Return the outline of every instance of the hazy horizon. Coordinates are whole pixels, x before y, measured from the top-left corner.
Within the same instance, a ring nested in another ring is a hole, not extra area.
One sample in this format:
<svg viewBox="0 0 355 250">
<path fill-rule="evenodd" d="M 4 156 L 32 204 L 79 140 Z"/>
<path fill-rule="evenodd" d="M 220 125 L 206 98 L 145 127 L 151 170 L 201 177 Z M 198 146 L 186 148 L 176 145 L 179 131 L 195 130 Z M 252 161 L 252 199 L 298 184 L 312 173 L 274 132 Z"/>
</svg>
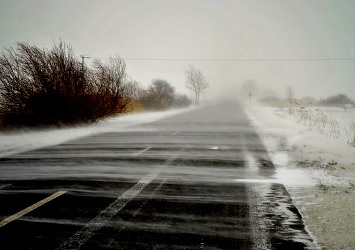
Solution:
<svg viewBox="0 0 355 250">
<path fill-rule="evenodd" d="M 263 1 L 259 0 L 241 1 L 199 0 L 194 1 L 164 0 L 145 1 L 141 0 L 101 1 L 90 0 L 66 1 L 52 0 L 12 1 L 0 0 L 0 51 L 5 52 L 4 48 L 15 47 L 17 42 L 25 42 L 41 47 L 49 48 L 60 39 L 73 47 L 75 53 L 78 57 L 82 54 L 89 55 L 91 59 L 85 59 L 88 66 L 94 58 L 103 59 L 117 55 L 125 59 L 127 66 L 127 73 L 135 80 L 146 86 L 154 79 L 164 79 L 173 84 L 178 92 L 189 93 L 185 86 L 185 71 L 191 64 L 202 70 L 211 84 L 207 96 L 212 99 L 239 96 L 240 85 L 249 78 L 258 82 L 259 94 L 272 93 L 284 98 L 286 86 L 291 85 L 295 91 L 295 97 L 312 96 L 318 98 L 340 93 L 344 93 L 355 99 L 355 59 L 355 30 L 352 26 L 355 22 L 355 1 L 349 0 L 334 1 L 330 0 L 315 1 L 301 0 L 293 1 L 275 0 Z"/>
</svg>

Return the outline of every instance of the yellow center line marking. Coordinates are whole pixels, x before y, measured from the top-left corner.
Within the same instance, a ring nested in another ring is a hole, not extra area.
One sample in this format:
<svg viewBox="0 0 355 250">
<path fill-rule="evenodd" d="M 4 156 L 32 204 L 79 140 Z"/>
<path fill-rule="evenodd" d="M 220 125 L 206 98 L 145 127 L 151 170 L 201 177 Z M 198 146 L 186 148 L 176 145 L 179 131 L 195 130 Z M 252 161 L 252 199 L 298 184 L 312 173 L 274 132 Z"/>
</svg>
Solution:
<svg viewBox="0 0 355 250">
<path fill-rule="evenodd" d="M 151 149 L 152 147 L 153 146 L 148 146 L 148 147 L 136 153 L 134 153 L 134 156 L 137 156 Z"/>
<path fill-rule="evenodd" d="M 32 205 L 5 219 L 1 221 L 0 222 L 0 227 L 2 227 L 11 222 L 34 210 L 35 209 L 56 198 L 67 192 L 68 191 L 59 191 L 38 202 Z"/>
</svg>

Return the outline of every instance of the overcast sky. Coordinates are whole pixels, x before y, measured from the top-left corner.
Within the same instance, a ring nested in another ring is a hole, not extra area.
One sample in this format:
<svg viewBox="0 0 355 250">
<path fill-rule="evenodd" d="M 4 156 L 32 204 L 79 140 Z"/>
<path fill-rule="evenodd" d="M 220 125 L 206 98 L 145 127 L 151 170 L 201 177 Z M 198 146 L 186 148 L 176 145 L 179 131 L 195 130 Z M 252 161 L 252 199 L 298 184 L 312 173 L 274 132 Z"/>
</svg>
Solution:
<svg viewBox="0 0 355 250">
<path fill-rule="evenodd" d="M 355 58 L 355 0 L 203 0 L 26 0 L 0 0 L 0 50 L 15 46 L 17 42 L 26 41 L 33 45 L 49 48 L 60 39 L 72 46 L 76 55 L 86 54 L 94 58 L 105 58 L 116 55 L 126 58 L 127 72 L 134 79 L 146 86 L 155 78 L 165 79 L 175 86 L 178 91 L 187 93 L 184 72 L 190 64 L 202 70 L 210 82 L 209 96 L 238 96 L 240 83 L 248 79 L 255 79 L 259 87 L 259 94 L 274 93 L 285 98 L 285 88 L 289 85 L 294 86 L 296 97 L 309 95 L 320 97 L 338 93 L 345 93 L 355 98 L 355 60 L 328 60 L 292 61 L 300 59 L 344 59 Z M 173 60 L 131 60 L 128 58 L 143 59 L 175 59 Z M 88 66 L 92 59 L 86 59 Z"/>
</svg>

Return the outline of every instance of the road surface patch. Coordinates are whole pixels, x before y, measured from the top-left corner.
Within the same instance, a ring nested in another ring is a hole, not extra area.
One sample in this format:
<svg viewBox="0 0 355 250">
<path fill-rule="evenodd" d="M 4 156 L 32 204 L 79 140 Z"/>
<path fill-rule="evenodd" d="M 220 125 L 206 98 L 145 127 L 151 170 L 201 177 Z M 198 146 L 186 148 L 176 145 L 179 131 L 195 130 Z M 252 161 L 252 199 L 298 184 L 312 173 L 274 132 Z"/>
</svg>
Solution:
<svg viewBox="0 0 355 250">
<path fill-rule="evenodd" d="M 93 219 L 79 231 L 74 234 L 74 235 L 61 245 L 58 249 L 63 250 L 78 249 L 90 239 L 95 233 L 95 232 L 101 228 L 120 211 L 132 200 L 149 184 L 167 167 L 177 158 L 177 156 L 173 156 L 166 160 L 163 166 L 157 168 L 149 174 L 144 177 L 137 183 L 131 188 L 119 197 L 113 202 L 103 210 Z"/>
<path fill-rule="evenodd" d="M 0 222 L 0 227 L 2 227 L 11 222 L 34 210 L 39 207 L 52 200 L 58 197 L 67 192 L 68 191 L 59 191 L 38 202 L 24 209 L 13 215 L 8 217 Z"/>
</svg>

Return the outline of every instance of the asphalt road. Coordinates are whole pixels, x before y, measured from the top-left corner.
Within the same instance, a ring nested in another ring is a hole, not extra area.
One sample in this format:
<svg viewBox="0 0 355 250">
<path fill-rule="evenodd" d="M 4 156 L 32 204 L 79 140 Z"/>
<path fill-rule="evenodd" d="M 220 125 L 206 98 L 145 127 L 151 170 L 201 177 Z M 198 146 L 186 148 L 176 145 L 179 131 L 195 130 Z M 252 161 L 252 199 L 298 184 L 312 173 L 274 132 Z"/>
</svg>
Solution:
<svg viewBox="0 0 355 250">
<path fill-rule="evenodd" d="M 112 133 L 107 133 L 68 142 L 64 144 L 23 153 L 0 159 L 0 249 L 194 249 L 317 249 L 306 230 L 300 215 L 294 206 L 285 188 L 274 179 L 275 169 L 263 144 L 239 105 L 222 104 L 203 108 L 184 113 L 155 122 Z"/>
</svg>

